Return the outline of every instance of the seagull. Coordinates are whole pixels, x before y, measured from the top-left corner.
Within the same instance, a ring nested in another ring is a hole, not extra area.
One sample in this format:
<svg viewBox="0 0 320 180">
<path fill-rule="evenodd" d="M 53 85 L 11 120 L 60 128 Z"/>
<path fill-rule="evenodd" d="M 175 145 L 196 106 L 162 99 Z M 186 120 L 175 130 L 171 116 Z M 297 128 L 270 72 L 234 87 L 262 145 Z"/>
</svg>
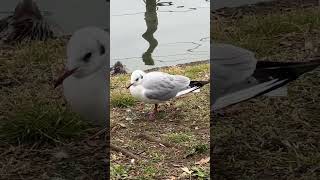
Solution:
<svg viewBox="0 0 320 180">
<path fill-rule="evenodd" d="M 275 96 L 287 96 L 287 89 L 286 85 L 290 82 L 292 82 L 305 73 L 316 69 L 320 64 L 320 60 L 312 60 L 308 62 L 281 62 L 257 61 L 253 52 L 232 45 L 220 43 L 213 43 L 211 46 L 212 57 L 211 58 L 211 81 L 213 84 L 211 87 L 211 110 L 214 112 L 218 110 L 262 95 Z"/>
<path fill-rule="evenodd" d="M 55 88 L 61 84 L 63 84 L 63 92 L 65 97 L 73 110 L 89 121 L 96 125 L 106 127 L 107 123 L 108 113 L 107 102 L 108 104 L 108 88 L 107 77 L 109 69 L 109 48 L 110 46 L 109 33 L 97 27 L 86 27 L 74 32 L 67 45 L 67 53 L 66 70 L 56 81 L 54 86 Z"/>
<path fill-rule="evenodd" d="M 161 72 L 152 72 L 146 73 L 141 70 L 135 70 L 131 76 L 131 84 L 127 87 L 132 95 L 134 97 L 140 101 L 151 104 L 155 104 L 153 112 L 149 113 L 149 118 L 154 120 L 155 116 L 158 111 L 158 104 L 169 100 L 173 98 L 181 96 L 193 92 L 197 92 L 201 90 L 199 89 L 210 82 L 208 81 L 192 81 L 187 77 L 180 75 L 172 75 L 167 73 Z"/>
</svg>

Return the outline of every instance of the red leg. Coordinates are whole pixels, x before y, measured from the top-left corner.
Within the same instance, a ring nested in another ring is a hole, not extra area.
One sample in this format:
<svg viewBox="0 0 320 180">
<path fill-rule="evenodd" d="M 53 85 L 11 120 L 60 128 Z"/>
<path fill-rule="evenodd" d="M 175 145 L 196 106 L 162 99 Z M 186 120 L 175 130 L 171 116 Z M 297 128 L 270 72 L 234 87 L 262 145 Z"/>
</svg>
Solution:
<svg viewBox="0 0 320 180">
<path fill-rule="evenodd" d="M 155 104 L 154 111 L 154 113 L 157 113 L 158 111 L 158 104 Z"/>
<path fill-rule="evenodd" d="M 149 118 L 150 120 L 154 120 L 156 115 L 157 112 L 158 114 L 158 104 L 155 104 L 155 106 L 153 112 L 150 112 L 149 114 Z"/>
</svg>

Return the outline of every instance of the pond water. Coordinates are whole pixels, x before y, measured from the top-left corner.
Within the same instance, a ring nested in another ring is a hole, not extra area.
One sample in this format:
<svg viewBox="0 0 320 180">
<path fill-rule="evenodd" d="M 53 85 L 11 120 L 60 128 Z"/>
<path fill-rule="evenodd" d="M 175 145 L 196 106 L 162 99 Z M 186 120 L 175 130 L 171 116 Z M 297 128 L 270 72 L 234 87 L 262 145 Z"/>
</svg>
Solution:
<svg viewBox="0 0 320 180">
<path fill-rule="evenodd" d="M 109 13 L 108 9 L 109 5 L 105 0 L 81 0 L 83 1 L 75 0 L 58 1 L 52 0 L 36 0 L 37 5 L 44 16 L 53 22 L 58 26 L 60 31 L 64 34 L 72 34 L 76 30 L 83 27 L 88 26 L 97 26 L 104 29 L 108 28 L 109 24 Z M 20 0 L 1 0 L 0 7 L 0 18 L 7 16 L 13 13 L 14 9 Z"/>
<path fill-rule="evenodd" d="M 208 60 L 210 56 L 210 42 L 209 38 L 210 30 L 209 20 L 210 6 L 210 2 L 205 0 L 175 0 L 167 2 L 156 0 L 117 0 L 111 2 L 110 8 L 111 10 L 111 20 L 110 24 L 111 38 L 111 66 L 117 61 L 123 62 L 130 72 L 137 69 L 143 70 L 156 67 L 168 66 L 190 62 Z"/>
</svg>

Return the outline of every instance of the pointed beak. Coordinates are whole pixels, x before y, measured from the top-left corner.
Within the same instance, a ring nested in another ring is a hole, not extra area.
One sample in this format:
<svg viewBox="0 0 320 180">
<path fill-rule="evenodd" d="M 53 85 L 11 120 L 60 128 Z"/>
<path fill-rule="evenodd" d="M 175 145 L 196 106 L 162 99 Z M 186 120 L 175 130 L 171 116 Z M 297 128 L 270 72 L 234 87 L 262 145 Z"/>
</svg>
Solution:
<svg viewBox="0 0 320 180">
<path fill-rule="evenodd" d="M 75 72 L 78 68 L 76 68 L 69 70 L 65 70 L 63 74 L 55 81 L 54 88 L 55 88 L 62 84 L 64 80 Z"/>
<path fill-rule="evenodd" d="M 132 83 L 126 88 L 128 89 L 134 84 Z"/>
</svg>

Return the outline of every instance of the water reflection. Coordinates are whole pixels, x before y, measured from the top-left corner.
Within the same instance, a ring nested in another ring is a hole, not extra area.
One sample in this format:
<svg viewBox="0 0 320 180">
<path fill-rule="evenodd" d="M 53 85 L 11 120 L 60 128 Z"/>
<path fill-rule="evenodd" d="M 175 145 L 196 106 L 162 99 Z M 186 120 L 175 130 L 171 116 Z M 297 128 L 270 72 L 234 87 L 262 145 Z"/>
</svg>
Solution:
<svg viewBox="0 0 320 180">
<path fill-rule="evenodd" d="M 153 35 L 157 29 L 158 25 L 157 8 L 157 1 L 155 0 L 146 0 L 145 3 L 146 5 L 145 20 L 147 28 L 146 32 L 142 35 L 143 38 L 148 41 L 149 45 L 148 49 L 147 50 L 142 56 L 143 61 L 145 64 L 146 65 L 154 65 L 154 61 L 152 57 L 152 54 L 155 48 L 157 47 L 158 43 L 157 39 Z"/>
<path fill-rule="evenodd" d="M 157 14 L 158 6 L 170 6 L 174 4 L 171 2 L 159 2 L 159 0 L 144 0 L 146 7 L 145 18 L 144 18 L 146 23 L 147 29 L 145 33 L 141 36 L 149 43 L 149 46 L 145 53 L 143 53 L 142 58 L 145 65 L 155 65 L 154 60 L 152 56 L 153 51 L 154 51 L 158 44 L 158 42 L 156 38 L 154 37 L 154 33 L 156 32 L 158 25 L 158 18 Z"/>
<path fill-rule="evenodd" d="M 113 65 L 118 61 L 124 64 L 129 71 L 140 69 L 144 70 L 157 67 L 169 66 L 173 65 L 205 60 L 209 60 L 209 43 L 208 39 L 209 33 L 209 3 L 203 0 L 173 0 L 169 1 L 163 0 L 135 0 L 131 1 L 120 0 L 113 1 L 111 9 L 111 65 Z"/>
</svg>

